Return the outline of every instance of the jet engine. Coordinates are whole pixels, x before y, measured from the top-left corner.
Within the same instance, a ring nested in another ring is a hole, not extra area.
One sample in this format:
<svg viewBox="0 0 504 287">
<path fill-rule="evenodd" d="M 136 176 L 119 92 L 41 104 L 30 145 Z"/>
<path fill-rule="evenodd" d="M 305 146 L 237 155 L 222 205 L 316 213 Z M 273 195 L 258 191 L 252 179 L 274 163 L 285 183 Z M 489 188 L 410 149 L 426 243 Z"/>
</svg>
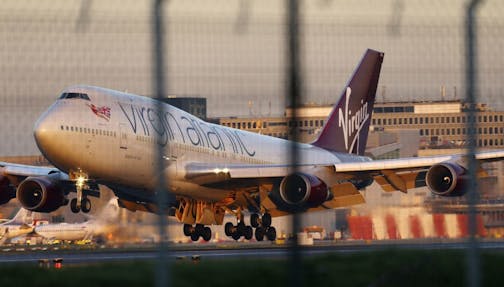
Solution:
<svg viewBox="0 0 504 287">
<path fill-rule="evenodd" d="M 330 199 L 332 195 L 327 186 L 322 180 L 315 176 L 301 173 L 294 173 L 283 178 L 279 186 L 277 199 L 278 207 L 285 210 L 302 210 L 319 206 L 324 202 Z"/>
<path fill-rule="evenodd" d="M 26 179 L 18 186 L 16 196 L 23 207 L 28 210 L 38 212 L 51 212 L 68 203 L 68 201 L 63 190 L 57 181 L 46 176 L 42 177 L 29 177 Z"/>
<path fill-rule="evenodd" d="M 0 205 L 4 204 L 8 202 L 13 198 L 15 197 L 15 189 L 11 186 L 8 178 L 0 174 Z"/>
<path fill-rule="evenodd" d="M 444 162 L 433 166 L 429 169 L 426 175 L 426 185 L 428 186 L 432 193 L 442 196 L 462 196 L 465 192 L 465 187 L 464 189 L 466 178 L 466 170 L 461 166 L 455 163 L 449 162 Z"/>
</svg>

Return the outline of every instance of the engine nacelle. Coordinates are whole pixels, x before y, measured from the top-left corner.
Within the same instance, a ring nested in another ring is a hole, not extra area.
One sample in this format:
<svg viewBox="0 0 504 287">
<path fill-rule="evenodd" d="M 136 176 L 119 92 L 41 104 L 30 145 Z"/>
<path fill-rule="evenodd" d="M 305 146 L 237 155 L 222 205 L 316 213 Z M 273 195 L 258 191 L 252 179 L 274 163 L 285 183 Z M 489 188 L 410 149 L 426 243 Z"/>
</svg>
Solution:
<svg viewBox="0 0 504 287">
<path fill-rule="evenodd" d="M 22 182 L 17 188 L 16 197 L 24 208 L 31 211 L 40 212 L 51 212 L 68 203 L 63 190 L 58 182 L 46 176 L 42 177 L 29 177 Z"/>
<path fill-rule="evenodd" d="M 432 193 L 442 196 L 462 196 L 465 192 L 466 170 L 461 166 L 455 163 L 449 162 L 444 162 L 433 166 L 429 169 L 426 175 L 426 185 L 428 186 Z"/>
<path fill-rule="evenodd" d="M 0 205 L 4 204 L 8 202 L 13 198 L 15 197 L 15 189 L 11 186 L 8 178 L 0 174 Z"/>
<path fill-rule="evenodd" d="M 285 177 L 281 182 L 279 188 L 279 194 L 281 205 L 287 207 L 286 209 L 306 209 L 319 206 L 324 202 L 330 199 L 332 194 L 325 183 L 316 176 L 300 173 L 295 173 Z"/>
</svg>

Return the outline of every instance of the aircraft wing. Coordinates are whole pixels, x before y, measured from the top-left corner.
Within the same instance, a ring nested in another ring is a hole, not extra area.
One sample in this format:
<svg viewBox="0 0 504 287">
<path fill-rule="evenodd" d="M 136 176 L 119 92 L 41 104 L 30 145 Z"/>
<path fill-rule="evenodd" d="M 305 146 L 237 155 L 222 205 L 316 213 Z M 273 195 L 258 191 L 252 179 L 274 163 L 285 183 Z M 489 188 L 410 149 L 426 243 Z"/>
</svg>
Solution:
<svg viewBox="0 0 504 287">
<path fill-rule="evenodd" d="M 427 157 L 417 157 L 359 162 L 337 163 L 332 165 L 322 164 L 311 164 L 299 165 L 295 168 L 289 165 L 227 164 L 191 163 L 186 166 L 186 177 L 202 185 L 219 185 L 224 183 L 231 187 L 245 187 L 254 185 L 279 183 L 281 179 L 297 170 L 308 174 L 312 170 L 324 169 L 326 173 L 337 175 L 348 180 L 329 187 L 333 195 L 332 200 L 326 202 L 316 209 L 317 210 L 346 206 L 365 202 L 363 198 L 358 191 L 359 187 L 353 184 L 352 180 L 365 178 L 372 179 L 378 183 L 385 192 L 396 191 L 406 192 L 410 189 L 426 186 L 426 173 L 433 166 L 445 163 L 467 169 L 467 162 L 465 154 L 457 154 Z M 483 152 L 476 153 L 476 158 L 480 163 L 504 159 L 504 150 Z M 272 210 L 275 206 L 264 196 L 260 197 L 266 201 L 262 203 Z M 484 177 L 487 173 L 479 165 L 478 170 L 478 177 Z"/>
<path fill-rule="evenodd" d="M 16 164 L 4 162 L 0 162 L 0 178 L 3 176 L 7 177 L 11 177 L 24 178 L 31 176 L 43 176 L 52 174 L 59 173 L 61 177 L 59 178 L 62 180 L 68 180 L 68 175 L 62 172 L 58 169 L 53 167 L 41 166 L 34 166 L 30 165 Z"/>
<path fill-rule="evenodd" d="M 11 199 L 16 197 L 17 190 L 21 183 L 28 180 L 35 183 L 40 186 L 43 185 L 43 190 L 53 183 L 58 183 L 58 186 L 66 193 L 76 191 L 75 186 L 75 182 L 70 178 L 68 174 L 54 167 L 46 166 L 38 166 L 0 162 L 0 205 L 7 202 Z M 88 196 L 99 197 L 99 189 L 97 183 L 91 180 L 89 180 L 83 192 Z"/>
<path fill-rule="evenodd" d="M 348 173 L 367 172 L 373 175 L 385 172 L 403 172 L 425 170 L 434 165 L 445 162 L 456 162 L 465 167 L 465 154 L 455 154 L 453 155 L 448 155 L 425 157 L 416 157 L 355 162 L 337 163 L 332 165 L 322 164 L 300 164 L 295 167 L 287 164 L 261 165 L 259 164 L 225 164 L 203 163 L 191 163 L 186 166 L 186 178 L 191 179 L 200 184 L 212 184 L 234 179 L 246 179 L 277 178 L 286 176 L 297 170 L 304 170 L 308 168 L 326 167 L 334 169 L 334 173 Z M 504 149 L 499 151 L 481 152 L 476 154 L 476 159 L 481 162 L 485 162 L 496 161 L 504 159 Z"/>
</svg>

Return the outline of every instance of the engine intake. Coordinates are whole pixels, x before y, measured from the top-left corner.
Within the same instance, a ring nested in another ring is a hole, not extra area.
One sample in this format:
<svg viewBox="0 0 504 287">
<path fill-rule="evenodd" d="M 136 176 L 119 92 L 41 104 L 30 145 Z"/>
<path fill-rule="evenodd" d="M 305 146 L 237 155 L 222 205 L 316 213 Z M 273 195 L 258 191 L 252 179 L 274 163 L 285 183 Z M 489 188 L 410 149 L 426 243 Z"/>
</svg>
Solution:
<svg viewBox="0 0 504 287">
<path fill-rule="evenodd" d="M 442 196 L 462 196 L 465 192 L 465 176 L 466 170 L 461 166 L 455 163 L 449 162 L 445 162 L 433 166 L 429 169 L 426 175 L 426 185 L 428 186 L 432 193 Z"/>
<path fill-rule="evenodd" d="M 324 182 L 315 176 L 301 173 L 295 173 L 284 177 L 280 184 L 279 194 L 282 201 L 286 206 L 302 209 L 312 208 L 320 205 L 331 198 L 331 193 Z"/>
<path fill-rule="evenodd" d="M 17 188 L 16 197 L 24 208 L 31 211 L 40 212 L 51 212 L 68 203 L 64 193 L 64 192 L 57 182 L 49 177 L 43 176 L 45 177 L 29 177 L 22 182 Z"/>
</svg>

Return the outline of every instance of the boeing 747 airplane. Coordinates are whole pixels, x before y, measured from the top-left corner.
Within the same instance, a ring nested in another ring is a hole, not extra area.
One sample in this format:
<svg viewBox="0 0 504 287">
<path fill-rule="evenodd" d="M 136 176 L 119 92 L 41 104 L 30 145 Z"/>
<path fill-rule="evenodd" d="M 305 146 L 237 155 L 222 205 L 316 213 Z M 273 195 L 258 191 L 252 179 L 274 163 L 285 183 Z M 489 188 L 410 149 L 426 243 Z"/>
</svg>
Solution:
<svg viewBox="0 0 504 287">
<path fill-rule="evenodd" d="M 433 193 L 442 196 L 455 196 L 464 194 L 463 183 L 467 169 L 465 155 L 454 155 L 386 160 L 372 160 L 364 155 L 379 76 L 384 54 L 373 50 L 367 50 L 346 86 L 317 139 L 312 144 L 303 144 L 208 123 L 170 105 L 163 104 L 164 112 L 158 113 L 154 99 L 92 86 L 76 86 L 65 89 L 55 103 L 39 118 L 34 128 L 34 136 L 39 149 L 55 168 L 39 167 L 0 163 L 0 200 L 3 204 L 15 196 L 25 209 L 35 211 L 50 212 L 68 204 L 67 196 L 69 192 L 76 191 L 78 196 L 69 203 L 73 212 L 88 212 L 91 206 L 88 196 L 99 196 L 98 184 L 105 185 L 114 191 L 120 206 L 132 210 L 156 212 L 156 176 L 161 175 L 167 178 L 165 189 L 176 199 L 172 204 L 172 214 L 182 223 L 185 235 L 196 241 L 201 237 L 205 240 L 211 239 L 211 230 L 208 225 L 223 224 L 225 212 L 236 215 L 237 223 L 226 222 L 225 233 L 235 239 L 242 237 L 250 239 L 255 235 L 256 240 L 276 240 L 276 230 L 271 224 L 271 218 L 297 212 L 311 212 L 363 203 L 364 199 L 359 191 L 375 181 L 387 191 L 398 190 L 404 192 L 417 187 L 428 186 Z M 503 159 L 504 151 L 479 152 L 476 156 L 479 162 Z M 165 170 L 155 170 L 156 144 L 164 147 Z M 293 145 L 299 150 L 299 160 L 293 165 L 290 161 L 288 149 Z M 251 214 L 248 226 L 244 219 L 246 210 Z M 486 176 L 482 170 L 479 176 Z"/>
</svg>

